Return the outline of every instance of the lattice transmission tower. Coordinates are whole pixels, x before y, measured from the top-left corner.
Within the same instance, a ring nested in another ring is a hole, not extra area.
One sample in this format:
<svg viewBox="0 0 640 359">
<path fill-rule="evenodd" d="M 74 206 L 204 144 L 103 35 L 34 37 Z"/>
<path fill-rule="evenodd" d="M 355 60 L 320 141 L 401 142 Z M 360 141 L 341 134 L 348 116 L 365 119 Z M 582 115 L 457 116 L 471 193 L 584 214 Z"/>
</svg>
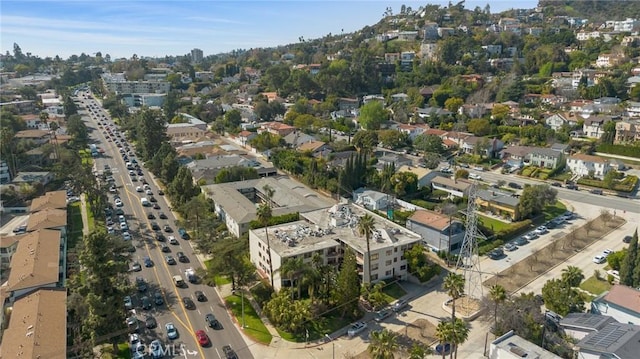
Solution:
<svg viewBox="0 0 640 359">
<path fill-rule="evenodd" d="M 465 233 L 457 263 L 455 269 L 462 269 L 466 285 L 465 293 L 469 298 L 480 299 L 483 297 L 482 273 L 480 266 L 480 258 L 478 248 L 478 240 L 487 238 L 478 230 L 477 223 L 476 201 L 477 195 L 477 183 L 474 182 L 469 188 L 468 203 L 466 212 L 462 212 L 466 215 L 465 228 Z"/>
</svg>

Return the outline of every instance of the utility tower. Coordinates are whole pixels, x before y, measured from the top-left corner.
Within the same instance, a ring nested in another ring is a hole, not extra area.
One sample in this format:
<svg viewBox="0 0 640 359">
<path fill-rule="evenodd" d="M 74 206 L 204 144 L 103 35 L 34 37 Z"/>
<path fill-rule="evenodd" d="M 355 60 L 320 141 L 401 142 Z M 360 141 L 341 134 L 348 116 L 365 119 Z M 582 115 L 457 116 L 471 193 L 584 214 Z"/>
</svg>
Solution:
<svg viewBox="0 0 640 359">
<path fill-rule="evenodd" d="M 469 188 L 468 205 L 465 214 L 466 215 L 465 228 L 465 233 L 457 263 L 455 269 L 462 269 L 466 285 L 465 292 L 469 298 L 477 299 L 481 299 L 483 295 L 482 274 L 480 266 L 480 259 L 478 251 L 478 239 L 487 239 L 478 229 L 477 224 L 476 202 L 477 194 L 477 183 L 474 182 Z"/>
</svg>

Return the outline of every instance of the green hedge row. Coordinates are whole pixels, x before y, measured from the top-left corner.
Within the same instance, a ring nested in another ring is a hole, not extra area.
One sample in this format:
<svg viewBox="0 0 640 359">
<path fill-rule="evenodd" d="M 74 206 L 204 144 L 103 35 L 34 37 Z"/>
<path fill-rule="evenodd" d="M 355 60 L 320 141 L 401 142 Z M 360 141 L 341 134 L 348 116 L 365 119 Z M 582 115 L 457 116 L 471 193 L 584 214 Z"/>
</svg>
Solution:
<svg viewBox="0 0 640 359">
<path fill-rule="evenodd" d="M 640 158 L 640 146 L 619 145 L 613 144 L 601 144 L 596 147 L 596 151 L 599 152 L 618 155 L 626 156 L 631 157 Z"/>
<path fill-rule="evenodd" d="M 433 210 L 435 209 L 437 205 L 436 203 L 418 199 L 413 199 L 415 200 L 411 200 L 411 203 L 415 205 L 429 210 Z"/>
<path fill-rule="evenodd" d="M 268 226 L 272 226 L 291 222 L 298 221 L 300 217 L 298 212 L 294 212 L 296 213 L 284 214 L 285 215 L 271 217 L 269 221 Z M 250 222 L 250 229 L 255 229 L 264 227 L 262 223 L 258 220 L 254 220 Z"/>
<path fill-rule="evenodd" d="M 630 176 L 626 176 L 622 181 L 618 181 L 613 184 L 612 190 L 623 192 L 632 192 L 635 188 L 638 182 L 638 177 L 632 175 Z M 581 178 L 576 182 L 579 184 L 599 188 L 607 189 L 603 181 L 598 179 Z"/>
<path fill-rule="evenodd" d="M 525 232 L 531 228 L 533 222 L 529 219 L 513 223 L 508 228 L 499 230 L 495 232 L 496 239 L 507 241 L 521 233 Z"/>
</svg>

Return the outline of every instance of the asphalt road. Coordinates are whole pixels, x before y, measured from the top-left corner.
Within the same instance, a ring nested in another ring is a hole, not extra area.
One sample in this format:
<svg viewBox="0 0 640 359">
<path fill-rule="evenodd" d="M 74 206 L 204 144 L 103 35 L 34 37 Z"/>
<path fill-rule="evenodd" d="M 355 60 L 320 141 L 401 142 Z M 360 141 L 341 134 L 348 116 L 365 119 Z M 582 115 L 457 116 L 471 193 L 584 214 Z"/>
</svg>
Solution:
<svg viewBox="0 0 640 359">
<path fill-rule="evenodd" d="M 145 329 L 142 336 L 147 344 L 158 338 L 173 351 L 172 355 L 165 355 L 165 357 L 206 358 L 223 358 L 222 345 L 231 345 L 240 358 L 254 358 L 228 314 L 221 299 L 214 289 L 203 284 L 187 283 L 188 287 L 178 288 L 173 284 L 173 275 L 181 275 L 186 282 L 185 272 L 187 268 L 197 268 L 201 266 L 190 243 L 180 238 L 177 232 L 176 220 L 163 196 L 158 195 L 158 190 L 149 172 L 141 165 L 141 169 L 161 209 L 156 210 L 151 207 L 143 207 L 139 198 L 150 196 L 136 191 L 136 186 L 142 186 L 141 180 L 133 181 L 113 139 L 108 139 L 99 126 L 98 121 L 111 123 L 108 119 L 108 114 L 92 99 L 84 101 L 96 106 L 94 110 L 85 110 L 81 113 L 90 132 L 91 141 L 104 150 L 104 155 L 94 160 L 96 170 L 102 171 L 105 164 L 109 165 L 115 179 L 118 193 L 124 204 L 123 208 L 136 250 L 132 255 L 132 261 L 138 261 L 142 266 L 141 272 L 131 272 L 131 282 L 135 283 L 135 277 L 143 277 L 148 284 L 148 290 L 144 294 L 133 293 L 135 310 L 139 319 L 143 320 L 148 313 L 157 320 L 158 326 L 154 329 Z M 171 234 L 177 238 L 178 245 L 156 241 L 156 233 L 161 232 L 152 230 L 150 224 L 153 220 L 162 227 L 166 224 L 172 228 L 173 233 L 163 233 L 168 239 Z M 150 299 L 157 290 L 163 294 L 165 304 L 159 306 L 153 305 L 151 310 L 143 310 L 140 306 L 140 297 L 146 294 Z M 194 332 L 201 329 L 206 331 L 212 344 L 203 348 L 197 343 Z M 172 341 L 167 338 L 164 325 L 170 321 L 178 328 L 179 337 Z M 207 313 L 213 313 L 223 328 L 215 330 L 207 326 L 204 318 Z M 190 297 L 197 307 L 190 310 L 185 308 L 182 302 L 182 297 Z M 176 254 L 181 250 L 189 259 L 189 263 L 178 263 Z M 203 292 L 208 299 L 202 303 L 197 301 L 194 293 L 197 289 Z M 168 265 L 165 259 L 165 255 L 172 255 L 176 260 L 176 265 Z M 148 268 L 144 266 L 144 257 L 149 257 L 155 265 Z M 170 253 L 162 253 L 160 243 L 165 243 L 170 249 Z M 165 213 L 169 219 L 159 219 L 157 214 L 161 211 Z M 157 219 L 147 219 L 147 213 L 153 213 Z M 116 236 L 122 239 L 120 230 L 116 230 Z M 113 205 L 113 194 L 109 194 L 110 200 Z M 117 216 L 113 216 L 117 226 Z"/>
<path fill-rule="evenodd" d="M 592 194 L 584 190 L 570 190 L 563 187 L 556 188 L 558 191 L 558 197 L 562 199 L 594 205 L 613 210 L 640 213 L 640 200 L 637 199 L 623 198 L 610 195 L 600 195 Z M 500 180 L 517 183 L 521 185 L 528 184 L 534 185 L 542 183 L 538 181 L 516 177 L 512 175 L 501 174 L 492 172 L 482 172 L 469 169 L 469 173 L 474 173 L 480 175 L 483 181 L 495 183 Z"/>
</svg>

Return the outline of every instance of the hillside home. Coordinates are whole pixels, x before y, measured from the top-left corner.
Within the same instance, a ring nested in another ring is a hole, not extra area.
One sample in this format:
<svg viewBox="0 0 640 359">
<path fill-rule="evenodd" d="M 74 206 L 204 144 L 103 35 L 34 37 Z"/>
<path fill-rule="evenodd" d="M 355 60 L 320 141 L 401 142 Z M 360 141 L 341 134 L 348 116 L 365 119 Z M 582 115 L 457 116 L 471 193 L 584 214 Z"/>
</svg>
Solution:
<svg viewBox="0 0 640 359">
<path fill-rule="evenodd" d="M 596 61 L 595 66 L 599 68 L 609 68 L 617 66 L 623 63 L 628 59 L 622 54 L 618 54 L 607 53 L 599 55 Z"/>
<path fill-rule="evenodd" d="M 518 206 L 519 200 L 513 193 L 493 189 L 489 190 L 479 189 L 477 193 L 476 203 L 479 211 L 485 211 L 509 220 L 515 221 L 520 219 Z"/>
<path fill-rule="evenodd" d="M 339 98 L 338 101 L 338 106 L 340 110 L 349 111 L 357 110 L 359 107 L 359 102 L 357 98 Z"/>
<path fill-rule="evenodd" d="M 501 157 L 503 162 L 511 167 L 521 168 L 530 162 L 528 156 L 530 152 L 531 147 L 525 146 L 509 146 L 504 148 L 501 152 Z"/>
<path fill-rule="evenodd" d="M 262 123 L 260 128 L 256 131 L 260 134 L 261 133 L 266 132 L 277 135 L 283 137 L 295 131 L 296 127 L 292 126 L 282 123 L 273 121 L 273 122 Z"/>
<path fill-rule="evenodd" d="M 353 202 L 368 209 L 376 211 L 382 211 L 387 210 L 390 206 L 392 202 L 392 196 L 388 194 L 373 190 L 367 189 L 363 187 L 358 189 L 353 192 Z"/>
<path fill-rule="evenodd" d="M 15 140 L 22 140 L 31 141 L 36 144 L 41 145 L 50 141 L 51 136 L 50 131 L 46 130 L 34 129 L 29 130 L 24 130 L 16 132 L 14 136 Z"/>
<path fill-rule="evenodd" d="M 468 136 L 462 140 L 461 148 L 465 153 L 469 153 L 471 154 L 480 152 L 479 153 L 483 156 L 489 157 L 493 158 L 497 156 L 504 146 L 504 142 L 496 138 L 492 139 L 486 139 L 481 137 L 473 136 Z M 483 142 L 486 146 L 480 149 L 475 148 L 481 145 Z"/>
<path fill-rule="evenodd" d="M 190 171 L 192 175 L 194 183 L 198 184 L 203 182 L 207 184 L 215 183 L 215 179 L 219 172 L 226 168 L 237 167 L 259 167 L 260 163 L 254 160 L 235 154 L 223 155 L 212 156 L 204 159 L 192 161 L 185 165 Z"/>
<path fill-rule="evenodd" d="M 626 101 L 627 104 L 625 109 L 627 116 L 635 118 L 640 117 L 640 102 L 630 101 Z"/>
<path fill-rule="evenodd" d="M 460 249 L 464 236 L 464 225 L 458 220 L 453 218 L 433 211 L 423 210 L 417 210 L 407 219 L 406 228 L 420 235 L 422 239 L 422 243 L 434 251 L 441 251 L 452 252 Z"/>
<path fill-rule="evenodd" d="M 332 151 L 331 147 L 327 143 L 320 141 L 310 141 L 312 142 L 307 142 L 299 146 L 298 146 L 297 150 L 301 152 L 309 152 L 315 157 L 327 157 Z"/>
<path fill-rule="evenodd" d="M 310 142 L 316 141 L 316 138 L 301 131 L 297 130 L 288 134 L 283 138 L 286 144 L 293 148 L 297 148 L 303 144 Z"/>
<path fill-rule="evenodd" d="M 440 174 L 439 172 L 420 167 L 408 165 L 404 165 L 397 169 L 395 173 L 401 173 L 405 172 L 414 174 L 417 178 L 418 184 L 418 189 L 426 186 L 431 186 L 431 180 Z"/>
<path fill-rule="evenodd" d="M 616 123 L 616 132 L 615 143 L 627 143 L 631 142 L 640 141 L 640 120 L 630 120 L 626 120 L 620 121 Z"/>
<path fill-rule="evenodd" d="M 461 179 L 453 179 L 448 177 L 436 176 L 431 180 L 432 190 L 440 190 L 444 191 L 448 193 L 450 197 L 458 197 L 462 198 L 468 195 L 471 184 L 469 181 Z"/>
<path fill-rule="evenodd" d="M 564 113 L 553 114 L 545 119 L 545 124 L 550 128 L 555 131 L 560 131 L 563 126 L 568 126 L 572 127 L 578 124 L 578 121 L 583 120 L 580 116 L 576 115 L 574 112 L 568 112 Z"/>
<path fill-rule="evenodd" d="M 331 207 L 301 214 L 301 221 L 268 227 L 266 234 L 264 229 L 250 230 L 249 236 L 250 259 L 264 278 L 270 278 L 270 258 L 273 271 L 274 290 L 278 291 L 283 287 L 290 286 L 293 281 L 280 270 L 288 260 L 301 259 L 310 266 L 315 256 L 321 265 L 338 266 L 342 261 L 346 248 L 350 248 L 355 253 L 357 270 L 362 283 L 375 283 L 382 280 L 393 279 L 406 280 L 408 276 L 408 267 L 404 253 L 420 243 L 422 237 L 357 205 L 338 204 Z M 366 214 L 371 214 L 374 219 L 374 231 L 367 250 L 367 239 L 352 228 L 353 224 Z M 267 245 L 267 234 L 271 245 Z"/>
<path fill-rule="evenodd" d="M 601 158 L 601 157 L 583 154 L 574 154 L 576 155 L 569 156 L 567 160 L 567 168 L 575 175 L 586 176 L 593 174 L 594 177 L 602 179 L 606 173 L 607 173 L 613 168 L 609 160 Z"/>
<path fill-rule="evenodd" d="M 564 154 L 562 151 L 557 151 L 553 149 L 549 148 L 534 147 L 530 150 L 529 157 L 529 161 L 531 165 L 542 168 L 548 169 L 552 169 L 561 168 L 565 166 L 566 162 Z"/>
<path fill-rule="evenodd" d="M 398 124 L 397 127 L 398 131 L 407 135 L 412 142 L 418 135 L 419 135 L 425 132 L 426 128 L 425 126 L 421 126 L 406 124 Z"/>
<path fill-rule="evenodd" d="M 583 129 L 583 134 L 587 137 L 591 138 L 600 139 L 604 132 L 604 125 L 608 122 L 612 120 L 610 116 L 591 116 L 584 120 Z"/>
<path fill-rule="evenodd" d="M 54 173 L 50 172 L 24 172 L 24 171 L 17 174 L 12 181 L 13 184 L 18 184 L 25 183 L 33 185 L 34 184 L 40 184 L 44 186 L 53 181 L 54 177 Z"/>
</svg>

